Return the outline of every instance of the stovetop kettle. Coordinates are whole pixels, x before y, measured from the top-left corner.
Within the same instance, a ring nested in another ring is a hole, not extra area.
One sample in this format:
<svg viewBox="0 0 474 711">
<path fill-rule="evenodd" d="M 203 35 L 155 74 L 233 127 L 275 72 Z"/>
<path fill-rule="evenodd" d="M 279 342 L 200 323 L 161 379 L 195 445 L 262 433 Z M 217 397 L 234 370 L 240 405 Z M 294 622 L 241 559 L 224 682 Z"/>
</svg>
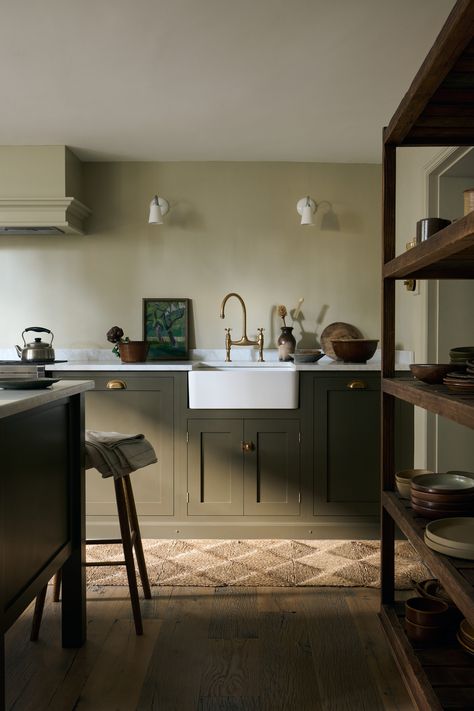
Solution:
<svg viewBox="0 0 474 711">
<path fill-rule="evenodd" d="M 55 353 L 52 346 L 54 335 L 49 329 L 42 327 L 35 326 L 33 327 L 27 327 L 22 333 L 24 348 L 17 345 L 15 347 L 19 357 L 21 358 L 22 362 L 54 362 L 55 358 Z M 46 333 L 51 335 L 51 339 L 50 343 L 44 342 L 39 337 L 35 338 L 33 342 L 26 343 L 25 336 L 24 334 L 30 331 L 40 333 Z"/>
</svg>

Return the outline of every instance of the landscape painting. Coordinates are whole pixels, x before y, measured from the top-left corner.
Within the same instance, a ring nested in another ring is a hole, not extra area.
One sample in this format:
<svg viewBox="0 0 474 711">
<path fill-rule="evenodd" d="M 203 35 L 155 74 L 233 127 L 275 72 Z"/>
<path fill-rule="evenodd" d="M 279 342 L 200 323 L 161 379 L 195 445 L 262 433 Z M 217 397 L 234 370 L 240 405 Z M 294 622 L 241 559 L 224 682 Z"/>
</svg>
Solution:
<svg viewBox="0 0 474 711">
<path fill-rule="evenodd" d="M 143 298 L 143 322 L 144 338 L 150 345 L 147 360 L 172 360 L 188 358 L 188 333 L 189 299 L 182 298 Z"/>
</svg>

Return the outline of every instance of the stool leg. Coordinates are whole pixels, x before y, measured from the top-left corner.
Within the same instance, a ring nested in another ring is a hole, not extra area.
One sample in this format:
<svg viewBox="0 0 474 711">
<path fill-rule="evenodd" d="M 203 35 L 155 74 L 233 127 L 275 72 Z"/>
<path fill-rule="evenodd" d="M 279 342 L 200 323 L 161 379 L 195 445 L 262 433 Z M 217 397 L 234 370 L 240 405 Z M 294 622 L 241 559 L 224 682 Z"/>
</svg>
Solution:
<svg viewBox="0 0 474 711">
<path fill-rule="evenodd" d="M 119 521 L 127 573 L 132 608 L 136 632 L 137 636 L 143 634 L 142 622 L 138 592 L 133 553 L 127 509 L 123 479 L 114 479 L 116 499 Z"/>
<path fill-rule="evenodd" d="M 145 599 L 151 599 L 151 592 L 143 550 L 139 525 L 133 492 L 131 481 L 129 475 L 122 478 L 124 480 L 127 504 L 128 515 L 130 523 L 130 527 L 135 536 L 134 546 L 141 580 Z"/>
<path fill-rule="evenodd" d="M 53 601 L 55 602 L 59 602 L 60 598 L 60 594 L 62 575 L 62 569 L 59 569 L 55 575 L 53 581 Z"/>
<path fill-rule="evenodd" d="M 42 618 L 47 590 L 48 585 L 45 585 L 36 597 L 35 606 L 30 636 L 30 641 L 37 641 L 38 639 Z"/>
</svg>

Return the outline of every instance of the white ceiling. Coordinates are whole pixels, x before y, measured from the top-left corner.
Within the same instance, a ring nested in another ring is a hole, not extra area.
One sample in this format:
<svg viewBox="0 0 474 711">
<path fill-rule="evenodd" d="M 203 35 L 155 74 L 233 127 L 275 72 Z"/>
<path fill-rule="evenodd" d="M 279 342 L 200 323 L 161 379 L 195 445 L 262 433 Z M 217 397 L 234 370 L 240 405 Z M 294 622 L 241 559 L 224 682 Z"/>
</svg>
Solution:
<svg viewBox="0 0 474 711">
<path fill-rule="evenodd" d="M 454 4 L 452 0 L 44 0 L 14 0 L 2 3 L 0 29 L 0 145 L 67 144 L 86 160 L 215 160 L 380 162 L 381 127 L 388 122 Z"/>
</svg>

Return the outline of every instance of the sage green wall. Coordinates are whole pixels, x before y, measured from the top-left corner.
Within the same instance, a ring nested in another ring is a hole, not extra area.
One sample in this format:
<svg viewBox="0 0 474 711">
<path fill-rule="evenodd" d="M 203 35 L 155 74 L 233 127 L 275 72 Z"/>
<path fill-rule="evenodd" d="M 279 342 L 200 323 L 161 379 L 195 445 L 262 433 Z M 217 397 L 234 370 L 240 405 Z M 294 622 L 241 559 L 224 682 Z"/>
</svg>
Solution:
<svg viewBox="0 0 474 711">
<path fill-rule="evenodd" d="M 141 338 L 141 301 L 143 297 L 187 297 L 192 299 L 193 319 L 191 346 L 201 348 L 224 347 L 224 326 L 232 326 L 234 338 L 241 335 L 241 314 L 237 302 L 229 301 L 225 323 L 218 317 L 221 300 L 228 291 L 238 291 L 247 303 L 249 337 L 263 325 L 267 343 L 275 345 L 279 324 L 274 312 L 277 303 L 284 303 L 290 311 L 303 296 L 305 345 L 313 345 L 325 325 L 340 320 L 358 325 L 367 337 L 380 337 L 380 230 L 381 174 L 379 165 L 268 163 L 89 163 L 83 165 L 84 201 L 93 213 L 86 236 L 0 237 L 1 278 L 0 301 L 3 305 L 1 347 L 18 342 L 19 334 L 26 325 L 41 324 L 55 331 L 57 347 L 108 347 L 104 334 L 111 325 L 119 324 L 131 338 Z M 297 200 L 308 193 L 317 201 L 329 200 L 333 205 L 337 230 L 320 228 L 327 209 L 322 205 L 316 216 L 316 228 L 301 227 L 295 208 Z M 147 222 L 149 202 L 156 191 L 172 204 L 163 226 L 150 226 Z"/>
<path fill-rule="evenodd" d="M 77 168 L 78 158 L 64 146 L 0 146 L 0 197 L 26 197 L 30 198 L 53 197 L 64 197 L 69 195 L 66 191 L 66 161 Z"/>
</svg>

